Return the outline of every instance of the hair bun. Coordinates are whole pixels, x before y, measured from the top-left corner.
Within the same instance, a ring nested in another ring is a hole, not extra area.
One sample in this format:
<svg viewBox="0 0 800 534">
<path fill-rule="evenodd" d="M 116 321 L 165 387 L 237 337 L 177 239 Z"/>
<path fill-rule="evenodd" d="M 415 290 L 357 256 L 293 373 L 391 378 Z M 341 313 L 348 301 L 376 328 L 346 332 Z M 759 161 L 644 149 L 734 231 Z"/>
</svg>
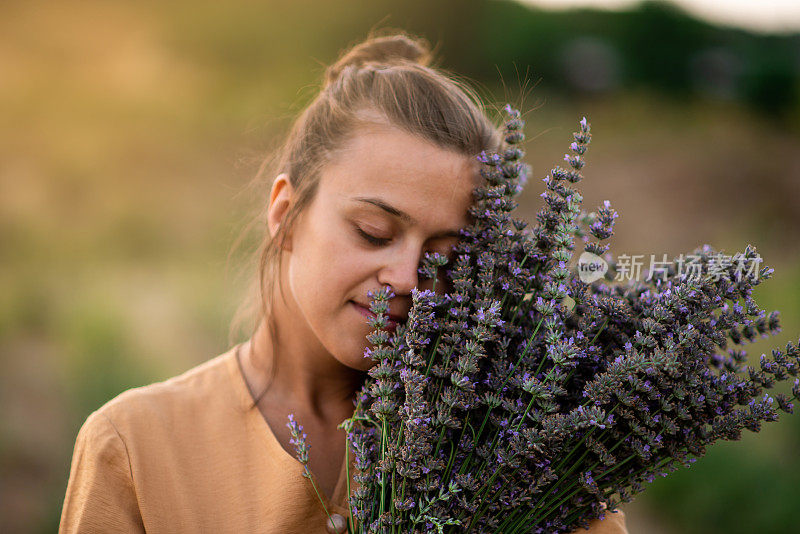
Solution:
<svg viewBox="0 0 800 534">
<path fill-rule="evenodd" d="M 424 39 L 411 37 L 405 34 L 394 34 L 384 36 L 372 37 L 344 52 L 336 62 L 327 68 L 325 78 L 326 86 L 338 78 L 346 67 L 351 65 L 360 67 L 370 63 L 388 65 L 397 64 L 407 60 L 424 66 L 429 64 L 431 57 L 430 47 Z"/>
</svg>

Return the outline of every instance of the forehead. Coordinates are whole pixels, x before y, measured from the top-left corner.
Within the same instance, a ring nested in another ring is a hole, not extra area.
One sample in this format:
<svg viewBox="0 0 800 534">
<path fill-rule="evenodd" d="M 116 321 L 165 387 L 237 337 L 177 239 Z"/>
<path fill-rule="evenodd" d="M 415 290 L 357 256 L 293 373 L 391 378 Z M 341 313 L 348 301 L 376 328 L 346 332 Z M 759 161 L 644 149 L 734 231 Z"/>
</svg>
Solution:
<svg viewBox="0 0 800 534">
<path fill-rule="evenodd" d="M 472 191 L 480 182 L 479 167 L 475 158 L 440 147 L 429 141 L 390 126 L 368 125 L 359 128 L 355 134 L 322 170 L 320 178 L 320 192 L 330 196 L 338 203 L 358 203 L 357 197 L 379 197 L 394 207 L 423 220 L 444 219 L 448 222 L 462 221 L 467 209 L 473 200 Z"/>
</svg>

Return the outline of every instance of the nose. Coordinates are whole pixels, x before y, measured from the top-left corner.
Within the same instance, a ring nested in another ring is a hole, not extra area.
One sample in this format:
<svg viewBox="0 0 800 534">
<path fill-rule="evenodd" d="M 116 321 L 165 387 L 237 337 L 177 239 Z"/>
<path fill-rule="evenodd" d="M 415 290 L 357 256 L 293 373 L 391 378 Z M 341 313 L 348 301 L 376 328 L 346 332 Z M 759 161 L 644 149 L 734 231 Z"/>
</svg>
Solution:
<svg viewBox="0 0 800 534">
<path fill-rule="evenodd" d="M 452 290 L 450 282 L 444 274 L 440 272 L 435 283 L 432 279 L 426 277 L 420 281 L 418 269 L 422 268 L 425 250 L 420 246 L 409 246 L 400 251 L 396 250 L 390 252 L 386 263 L 379 272 L 378 281 L 382 286 L 390 285 L 395 295 L 410 295 L 412 288 L 417 287 L 419 291 L 432 290 L 439 294 L 447 293 Z"/>
<path fill-rule="evenodd" d="M 413 287 L 418 287 L 419 279 L 418 269 L 421 267 L 424 256 L 421 247 L 410 244 L 402 250 L 396 249 L 389 252 L 388 258 L 385 264 L 381 269 L 378 276 L 378 280 L 381 285 L 390 285 L 396 295 L 409 295 Z"/>
</svg>

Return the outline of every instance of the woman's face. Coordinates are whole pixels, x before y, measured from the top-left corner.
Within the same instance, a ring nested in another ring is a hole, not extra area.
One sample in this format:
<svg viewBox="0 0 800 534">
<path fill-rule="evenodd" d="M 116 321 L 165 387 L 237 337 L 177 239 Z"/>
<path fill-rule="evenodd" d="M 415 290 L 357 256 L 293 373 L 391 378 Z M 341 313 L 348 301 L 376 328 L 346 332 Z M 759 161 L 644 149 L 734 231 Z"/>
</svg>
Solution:
<svg viewBox="0 0 800 534">
<path fill-rule="evenodd" d="M 290 250 L 285 252 L 284 288 L 289 305 L 292 328 L 297 328 L 297 335 L 319 344 L 344 365 L 361 370 L 369 369 L 374 363 L 362 355 L 369 344 L 365 336 L 372 330 L 360 306 L 369 307 L 368 292 L 390 284 L 396 296 L 389 301 L 389 313 L 404 323 L 412 304 L 411 289 L 433 289 L 433 280 L 419 280 L 417 270 L 426 252 L 438 252 L 452 257 L 451 249 L 458 239 L 458 230 L 469 223 L 468 209 L 473 200 L 472 191 L 479 183 L 478 165 L 475 159 L 440 147 L 428 141 L 390 126 L 369 125 L 361 128 L 321 171 L 318 191 L 312 202 L 298 218 L 290 239 Z M 291 196 L 291 187 L 282 174 L 285 196 Z M 441 292 L 448 289 L 439 278 L 435 290 Z"/>
</svg>

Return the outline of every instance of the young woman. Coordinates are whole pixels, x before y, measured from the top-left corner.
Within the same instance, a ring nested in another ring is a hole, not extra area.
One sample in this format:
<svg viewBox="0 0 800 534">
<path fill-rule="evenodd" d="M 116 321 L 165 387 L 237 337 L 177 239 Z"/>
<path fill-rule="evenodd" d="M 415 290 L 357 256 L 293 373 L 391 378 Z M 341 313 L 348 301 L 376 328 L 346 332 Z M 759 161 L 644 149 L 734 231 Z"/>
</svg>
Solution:
<svg viewBox="0 0 800 534">
<path fill-rule="evenodd" d="M 401 34 L 369 39 L 348 51 L 327 70 L 322 90 L 297 119 L 285 143 L 267 207 L 267 225 L 258 272 L 258 318 L 252 338 L 170 380 L 125 391 L 88 416 L 77 437 L 60 525 L 63 532 L 239 532 L 282 533 L 344 532 L 347 515 L 345 433 L 336 426 L 353 413 L 353 398 L 373 362 L 362 355 L 367 345 L 369 291 L 388 285 L 394 290 L 390 313 L 396 323 L 404 320 L 411 309 L 411 288 L 430 289 L 431 280 L 418 280 L 418 268 L 425 252 L 449 253 L 461 227 L 467 226 L 473 188 L 481 183 L 475 155 L 498 147 L 500 135 L 470 90 L 429 65 L 429 50 L 424 42 Z M 309 464 L 331 518 L 327 517 L 294 452 L 286 422 L 290 412 L 303 424 L 311 445 Z M 625 533 L 624 518 L 620 511 L 592 524 L 591 533 Z"/>
</svg>

